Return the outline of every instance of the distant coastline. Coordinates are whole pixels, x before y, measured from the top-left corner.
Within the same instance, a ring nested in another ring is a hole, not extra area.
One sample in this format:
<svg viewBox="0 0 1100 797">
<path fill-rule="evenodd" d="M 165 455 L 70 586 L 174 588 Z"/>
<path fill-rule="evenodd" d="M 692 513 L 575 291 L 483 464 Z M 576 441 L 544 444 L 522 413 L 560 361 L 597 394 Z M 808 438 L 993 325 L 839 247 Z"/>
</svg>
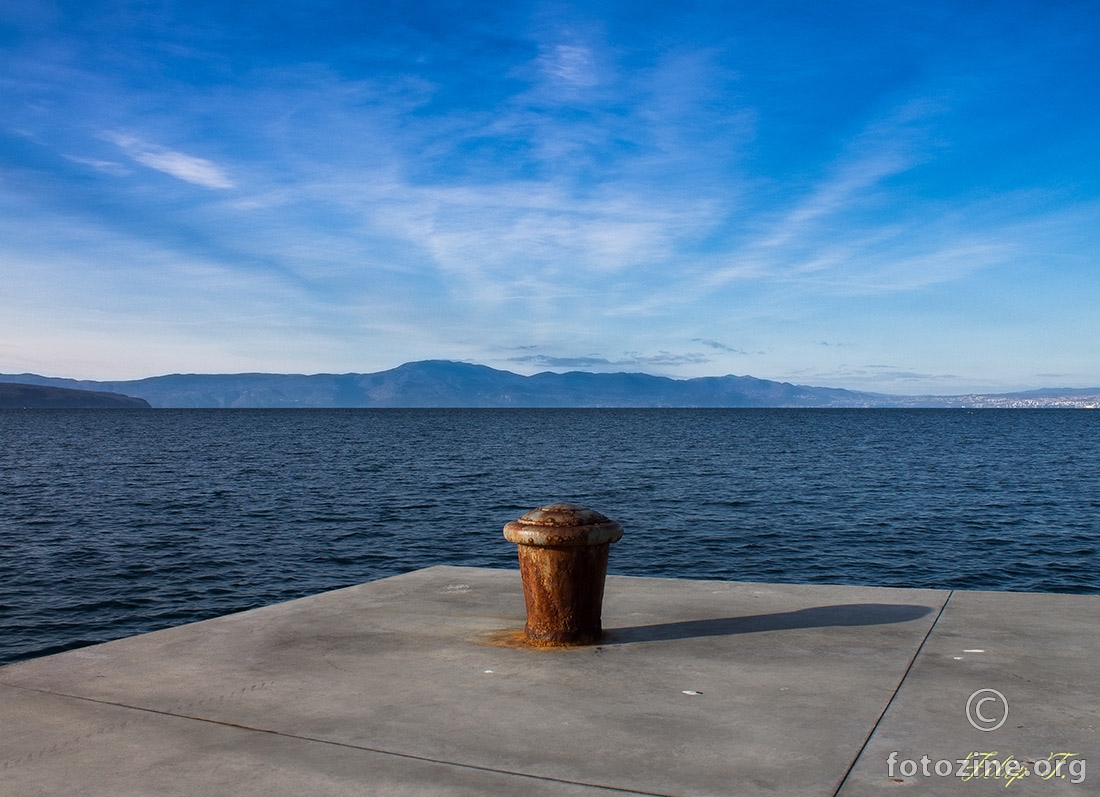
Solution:
<svg viewBox="0 0 1100 797">
<path fill-rule="evenodd" d="M 0 409 L 102 409 L 106 408 L 145 409 L 152 407 L 145 399 L 110 392 L 106 392 L 9 382 L 0 382 Z"/>
<path fill-rule="evenodd" d="M 62 389 L 84 397 L 39 397 L 53 407 L 67 400 L 92 401 L 91 394 L 158 408 L 571 408 L 595 407 L 830 408 L 1100 408 L 1100 388 L 1074 389 L 1047 388 L 1015 393 L 942 396 L 905 396 L 801 385 L 734 375 L 679 379 L 636 373 L 545 372 L 527 376 L 474 364 L 440 360 L 414 362 L 376 373 L 321 374 L 175 374 L 128 381 L 77 380 L 26 374 L 0 374 L 0 385 Z"/>
</svg>

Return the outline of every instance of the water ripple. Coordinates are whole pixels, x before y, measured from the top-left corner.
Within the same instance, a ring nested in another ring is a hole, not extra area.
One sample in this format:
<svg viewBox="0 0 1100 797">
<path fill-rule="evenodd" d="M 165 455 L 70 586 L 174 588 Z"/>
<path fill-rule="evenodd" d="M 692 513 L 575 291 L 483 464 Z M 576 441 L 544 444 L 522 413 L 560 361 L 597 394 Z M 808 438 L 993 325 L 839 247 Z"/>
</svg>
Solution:
<svg viewBox="0 0 1100 797">
<path fill-rule="evenodd" d="M 629 575 L 919 587 L 1100 593 L 1100 414 L 1078 411 L 823 410 L 230 410 L 0 412 L 0 663 L 187 622 L 442 563 L 515 568 L 515 551 L 499 534 L 503 524 L 542 502 L 566 499 L 586 503 L 623 523 L 628 535 L 612 550 L 611 572 Z"/>
</svg>

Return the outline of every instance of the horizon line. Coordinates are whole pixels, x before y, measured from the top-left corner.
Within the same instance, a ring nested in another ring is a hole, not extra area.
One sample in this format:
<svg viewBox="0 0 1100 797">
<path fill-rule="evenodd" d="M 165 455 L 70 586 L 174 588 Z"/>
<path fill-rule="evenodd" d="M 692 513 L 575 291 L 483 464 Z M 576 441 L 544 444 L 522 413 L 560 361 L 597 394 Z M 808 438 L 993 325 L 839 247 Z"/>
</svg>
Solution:
<svg viewBox="0 0 1100 797">
<path fill-rule="evenodd" d="M 937 398 L 998 397 L 1055 391 L 1095 392 L 1100 396 L 1100 386 L 1073 387 L 1065 386 L 1047 386 L 992 393 L 969 391 L 957 393 L 891 393 L 842 387 L 834 387 L 795 382 L 787 379 L 772 379 L 745 374 L 720 374 L 690 377 L 679 377 L 640 371 L 588 371 L 580 369 L 559 370 L 545 369 L 529 375 L 468 360 L 456 360 L 440 358 L 407 361 L 378 371 L 321 371 L 312 373 L 264 371 L 216 372 L 172 372 L 127 379 L 92 379 L 63 376 L 48 376 L 27 371 L 18 374 L 0 373 L 0 378 L 9 383 L 11 377 L 28 376 L 40 379 L 61 380 L 72 382 L 102 384 L 133 383 L 175 377 L 237 377 L 260 376 L 313 378 L 327 376 L 338 377 L 370 376 L 397 370 L 405 366 L 435 363 L 477 367 L 526 379 L 546 374 L 562 375 L 581 374 L 596 376 L 641 376 L 678 382 L 687 382 L 709 379 L 747 379 L 824 390 L 833 390 L 868 396 L 878 396 L 890 398 Z"/>
</svg>

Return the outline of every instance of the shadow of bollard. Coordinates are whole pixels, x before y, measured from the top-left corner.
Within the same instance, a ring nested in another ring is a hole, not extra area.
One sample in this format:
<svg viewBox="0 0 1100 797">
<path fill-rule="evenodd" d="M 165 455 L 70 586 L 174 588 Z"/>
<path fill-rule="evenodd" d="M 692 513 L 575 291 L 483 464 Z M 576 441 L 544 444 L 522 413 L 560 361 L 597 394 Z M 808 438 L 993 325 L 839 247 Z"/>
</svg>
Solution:
<svg viewBox="0 0 1100 797">
<path fill-rule="evenodd" d="M 696 638 L 812 628 L 877 625 L 907 622 L 927 616 L 933 609 L 926 606 L 903 604 L 840 604 L 802 609 L 788 612 L 663 623 L 608 629 L 603 644 L 608 645 L 652 641 Z"/>
</svg>

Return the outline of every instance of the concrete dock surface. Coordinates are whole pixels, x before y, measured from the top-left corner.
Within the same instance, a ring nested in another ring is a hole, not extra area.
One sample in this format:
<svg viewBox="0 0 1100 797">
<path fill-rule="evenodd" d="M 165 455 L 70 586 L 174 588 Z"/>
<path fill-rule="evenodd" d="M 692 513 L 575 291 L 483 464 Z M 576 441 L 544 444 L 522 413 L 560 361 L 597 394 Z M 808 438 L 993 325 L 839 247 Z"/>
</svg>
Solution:
<svg viewBox="0 0 1100 797">
<path fill-rule="evenodd" d="M 441 566 L 211 620 L 0 667 L 0 795 L 661 795 L 1100 794 L 1100 597 L 608 577 L 603 615 L 606 638 L 600 646 L 537 650 L 520 644 L 525 605 L 518 571 Z"/>
</svg>

